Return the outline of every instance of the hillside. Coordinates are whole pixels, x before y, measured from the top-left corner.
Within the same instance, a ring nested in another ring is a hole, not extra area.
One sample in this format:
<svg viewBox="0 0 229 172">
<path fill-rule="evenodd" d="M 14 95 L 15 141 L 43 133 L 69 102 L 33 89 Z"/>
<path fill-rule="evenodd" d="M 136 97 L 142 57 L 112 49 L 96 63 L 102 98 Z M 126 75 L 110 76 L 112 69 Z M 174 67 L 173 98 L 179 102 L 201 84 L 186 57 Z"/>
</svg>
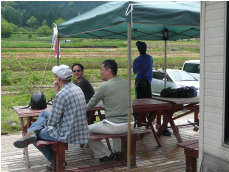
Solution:
<svg viewBox="0 0 229 172">
<path fill-rule="evenodd" d="M 49 27 L 50 26 L 52 25 L 53 21 L 59 18 L 61 18 L 65 20 L 67 20 L 78 15 L 83 13 L 100 5 L 106 2 L 102 1 L 3 1 L 5 2 L 1 2 L 1 5 L 2 17 L 7 21 L 21 27 L 24 27 L 28 26 L 25 22 L 32 16 L 34 16 L 38 21 L 40 25 L 41 25 L 45 20 Z"/>
</svg>

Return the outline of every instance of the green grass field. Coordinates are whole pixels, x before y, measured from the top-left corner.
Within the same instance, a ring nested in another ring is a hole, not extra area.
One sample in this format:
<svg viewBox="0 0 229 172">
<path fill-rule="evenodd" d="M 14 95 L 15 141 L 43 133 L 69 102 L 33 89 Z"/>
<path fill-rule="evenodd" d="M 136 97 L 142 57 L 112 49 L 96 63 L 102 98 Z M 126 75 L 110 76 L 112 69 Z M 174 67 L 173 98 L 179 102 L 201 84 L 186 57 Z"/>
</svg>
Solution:
<svg viewBox="0 0 229 172">
<path fill-rule="evenodd" d="M 51 44 L 51 37 L 33 37 L 30 40 L 25 34 L 20 36 L 15 36 L 9 39 L 2 39 L 1 42 L 2 46 L 1 63 L 1 83 L 2 87 L 1 106 L 1 125 L 2 132 L 12 133 L 20 130 L 18 118 L 12 107 L 20 105 L 28 105 L 30 100 L 31 93 L 37 90 L 40 85 L 50 86 L 42 89 L 46 96 L 47 100 L 54 96 L 54 90 L 51 88 L 54 78 L 50 70 L 56 64 L 56 60 L 54 57 L 54 52 L 50 50 Z M 102 62 L 106 59 L 113 59 L 117 61 L 119 68 L 118 75 L 123 78 L 128 79 L 128 73 L 127 46 L 127 41 L 123 40 L 97 40 L 75 39 L 71 39 L 71 43 L 64 43 L 64 40 L 61 40 L 61 57 L 60 62 L 70 66 L 74 63 L 80 63 L 84 65 L 85 69 L 85 77 L 91 82 L 93 86 L 97 87 L 101 81 L 100 74 L 100 67 Z M 199 48 L 200 40 L 184 40 L 180 41 L 168 41 L 168 58 L 167 60 L 168 68 L 181 68 L 185 60 L 200 59 Z M 148 53 L 154 56 L 154 68 L 162 68 L 164 61 L 164 41 L 147 41 L 148 49 Z M 137 50 L 135 46 L 135 41 L 132 41 L 132 62 L 138 54 Z M 132 98 L 134 99 L 135 95 L 133 85 L 132 88 Z M 131 77 L 134 81 L 134 75 L 132 72 Z"/>
</svg>

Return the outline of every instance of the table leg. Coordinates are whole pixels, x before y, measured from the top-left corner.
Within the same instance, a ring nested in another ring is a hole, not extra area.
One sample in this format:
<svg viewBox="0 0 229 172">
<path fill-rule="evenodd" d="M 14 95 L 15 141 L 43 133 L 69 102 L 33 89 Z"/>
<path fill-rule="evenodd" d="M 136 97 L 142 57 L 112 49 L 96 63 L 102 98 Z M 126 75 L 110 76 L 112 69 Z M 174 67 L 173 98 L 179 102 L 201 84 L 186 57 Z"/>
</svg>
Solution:
<svg viewBox="0 0 229 172">
<path fill-rule="evenodd" d="M 151 127 L 151 128 L 156 141 L 159 147 L 161 147 L 161 146 L 158 135 L 157 134 L 155 131 L 154 127 L 153 126 L 152 124 Z"/>
<path fill-rule="evenodd" d="M 199 120 L 198 116 L 199 112 L 199 106 L 196 105 L 194 109 L 194 123 L 198 125 L 199 127 Z"/>
<path fill-rule="evenodd" d="M 178 129 L 175 124 L 172 118 L 172 114 L 168 115 L 167 117 L 172 129 L 173 129 L 173 132 L 177 139 L 177 140 L 179 143 L 183 141 L 182 140 L 179 133 Z"/>
<path fill-rule="evenodd" d="M 160 148 L 161 146 L 160 141 L 158 136 L 154 128 L 153 123 L 154 122 L 157 115 L 155 114 L 157 113 L 149 112 L 147 119 L 147 124 L 148 122 L 147 126 L 150 126 L 151 129 L 155 138 L 157 143 Z"/>
<path fill-rule="evenodd" d="M 174 135 L 176 136 L 177 140 L 179 143 L 183 141 L 182 140 L 179 133 L 178 128 L 176 126 L 172 117 L 173 113 L 169 112 L 165 114 L 163 114 L 163 122 L 161 126 L 158 130 L 158 135 L 160 136 L 165 128 L 167 127 L 168 123 L 170 123 L 171 127 L 173 130 Z"/>
<path fill-rule="evenodd" d="M 162 125 L 158 126 L 158 133 L 157 131 L 158 135 L 159 136 L 160 136 L 164 130 L 166 127 L 167 129 L 168 122 L 169 122 L 167 117 L 168 116 L 163 114 L 163 118 L 163 122 Z M 161 116 L 162 114 L 158 114 Z"/>
<path fill-rule="evenodd" d="M 26 166 L 29 168 L 30 168 L 30 164 L 28 151 L 28 147 L 25 147 L 23 150 L 24 157 Z M 23 117 L 19 117 L 20 123 L 21 123 L 22 131 L 22 136 L 26 136 L 25 135 L 27 132 L 27 125 L 24 124 L 24 122 Z"/>
<path fill-rule="evenodd" d="M 159 113 L 156 118 L 156 128 L 159 129 L 161 125 L 161 115 Z"/>
</svg>

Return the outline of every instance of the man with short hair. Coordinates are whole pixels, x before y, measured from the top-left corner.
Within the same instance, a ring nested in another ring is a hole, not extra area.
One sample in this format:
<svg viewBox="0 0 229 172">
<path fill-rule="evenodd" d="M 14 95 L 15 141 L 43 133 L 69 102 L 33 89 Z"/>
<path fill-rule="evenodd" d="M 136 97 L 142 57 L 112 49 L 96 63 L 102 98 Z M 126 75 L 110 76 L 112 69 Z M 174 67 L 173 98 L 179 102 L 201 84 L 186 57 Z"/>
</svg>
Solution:
<svg viewBox="0 0 229 172">
<path fill-rule="evenodd" d="M 37 139 L 53 141 L 59 141 L 64 143 L 77 144 L 84 144 L 88 143 L 89 136 L 86 115 L 86 104 L 83 92 L 80 88 L 71 82 L 72 72 L 68 65 L 62 65 L 58 66 L 54 66 L 51 71 L 55 74 L 56 80 L 54 86 L 56 93 L 57 93 L 55 97 L 51 112 L 46 110 L 42 112 L 36 122 L 33 123 L 28 129 L 26 136 L 14 142 L 14 146 L 18 148 L 23 148 L 36 141 Z M 41 147 L 38 148 L 51 163 L 53 162 L 53 153 L 50 145 L 49 146 Z"/>
<path fill-rule="evenodd" d="M 90 83 L 86 78 L 85 79 L 83 75 L 84 73 L 84 66 L 82 64 L 78 63 L 74 63 L 72 66 L 73 76 L 74 74 L 75 79 L 74 84 L 75 84 L 81 88 L 85 96 L 86 102 L 87 103 L 88 103 L 90 99 L 94 94 L 94 89 Z"/>
<path fill-rule="evenodd" d="M 101 78 L 105 81 L 99 87 L 95 95 L 92 97 L 87 105 L 87 110 L 89 110 L 96 106 L 99 101 L 103 102 L 106 113 L 105 114 L 106 119 L 102 121 L 89 125 L 89 132 L 92 133 L 115 134 L 126 133 L 128 130 L 128 84 L 127 80 L 122 79 L 117 76 L 118 67 L 116 62 L 113 60 L 106 60 L 102 63 L 101 70 Z M 121 160 L 121 139 L 113 139 L 113 154 L 107 148 L 101 141 L 97 141 L 89 140 L 89 146 L 93 152 L 95 158 L 99 158 L 100 162 L 105 162 L 113 160 Z"/>
</svg>

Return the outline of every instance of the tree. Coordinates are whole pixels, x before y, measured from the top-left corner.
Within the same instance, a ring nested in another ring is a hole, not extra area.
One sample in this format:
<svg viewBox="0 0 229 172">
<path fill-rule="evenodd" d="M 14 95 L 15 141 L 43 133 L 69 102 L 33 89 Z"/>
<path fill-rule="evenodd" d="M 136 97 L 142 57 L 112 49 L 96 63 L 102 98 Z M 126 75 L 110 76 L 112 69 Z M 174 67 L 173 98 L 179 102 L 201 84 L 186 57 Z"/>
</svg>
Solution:
<svg viewBox="0 0 229 172">
<path fill-rule="evenodd" d="M 56 24 L 59 24 L 64 22 L 65 20 L 61 18 L 59 18 L 53 22 Z"/>
<path fill-rule="evenodd" d="M 27 20 L 26 24 L 33 28 L 36 28 L 39 24 L 38 20 L 33 16 L 32 16 Z"/>
<path fill-rule="evenodd" d="M 42 25 L 47 25 L 47 20 L 44 19 L 42 22 Z"/>
<path fill-rule="evenodd" d="M 46 25 L 44 25 L 40 27 L 37 31 L 37 33 L 41 36 L 47 36 L 52 34 L 52 32 L 50 28 Z"/>
<path fill-rule="evenodd" d="M 10 37 L 10 35 L 11 35 L 14 30 L 15 32 L 16 26 L 14 24 L 10 23 L 8 23 L 3 17 L 1 20 L 1 35 L 3 38 Z"/>
<path fill-rule="evenodd" d="M 23 21 L 23 16 L 25 12 L 24 10 L 17 10 L 11 6 L 7 5 L 6 5 L 1 8 L 2 10 L 2 15 L 8 22 L 21 26 L 23 24 L 22 19 Z"/>
</svg>

